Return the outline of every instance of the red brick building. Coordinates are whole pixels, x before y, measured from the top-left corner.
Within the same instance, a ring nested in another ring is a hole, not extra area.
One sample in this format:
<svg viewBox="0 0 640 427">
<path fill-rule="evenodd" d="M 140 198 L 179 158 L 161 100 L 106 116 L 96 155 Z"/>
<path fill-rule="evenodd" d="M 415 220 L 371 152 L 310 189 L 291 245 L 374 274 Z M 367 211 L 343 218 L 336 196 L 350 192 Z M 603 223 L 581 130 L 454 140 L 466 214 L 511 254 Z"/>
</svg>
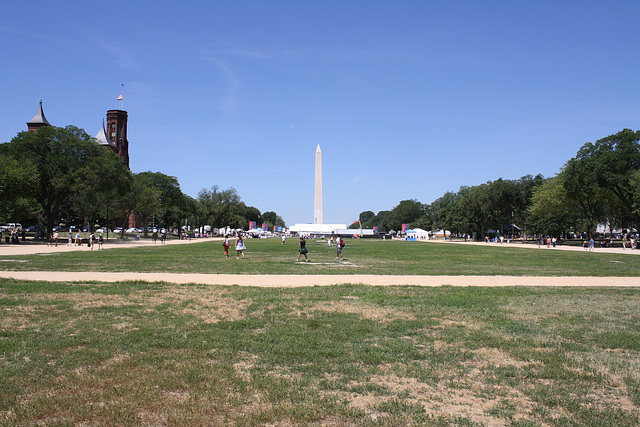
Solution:
<svg viewBox="0 0 640 427">
<path fill-rule="evenodd" d="M 105 129 L 104 119 L 103 124 L 98 134 L 94 139 L 100 144 L 111 148 L 116 154 L 124 159 L 128 168 L 129 166 L 129 160 L 127 132 L 128 114 L 126 110 L 109 110 L 107 113 L 107 125 Z M 42 127 L 51 125 L 47 120 L 44 114 L 41 100 L 36 114 L 27 124 L 29 132 L 34 132 Z"/>
</svg>

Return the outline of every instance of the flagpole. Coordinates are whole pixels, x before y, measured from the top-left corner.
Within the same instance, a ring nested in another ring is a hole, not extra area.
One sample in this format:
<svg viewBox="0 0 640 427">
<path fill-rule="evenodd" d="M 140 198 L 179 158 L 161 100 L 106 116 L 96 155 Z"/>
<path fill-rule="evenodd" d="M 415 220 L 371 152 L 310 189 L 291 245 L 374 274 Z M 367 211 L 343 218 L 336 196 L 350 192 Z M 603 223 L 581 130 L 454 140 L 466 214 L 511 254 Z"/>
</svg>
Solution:
<svg viewBox="0 0 640 427">
<path fill-rule="evenodd" d="M 122 100 L 121 98 L 121 109 L 124 110 L 124 84 L 121 84 L 122 88 L 121 93 Z"/>
</svg>

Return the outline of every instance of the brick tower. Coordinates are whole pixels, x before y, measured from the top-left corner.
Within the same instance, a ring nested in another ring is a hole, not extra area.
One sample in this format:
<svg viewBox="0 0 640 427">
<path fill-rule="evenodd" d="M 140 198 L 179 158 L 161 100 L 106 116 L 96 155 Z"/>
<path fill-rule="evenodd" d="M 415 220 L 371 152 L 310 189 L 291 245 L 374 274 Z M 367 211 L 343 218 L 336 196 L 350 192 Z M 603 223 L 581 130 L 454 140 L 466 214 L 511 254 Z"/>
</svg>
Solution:
<svg viewBox="0 0 640 427">
<path fill-rule="evenodd" d="M 107 133 L 107 137 L 115 147 L 115 150 L 117 154 L 125 159 L 125 162 L 128 168 L 129 166 L 128 139 L 127 138 L 127 123 L 128 115 L 125 110 L 109 110 L 107 113 L 107 124 L 106 129 Z"/>
</svg>

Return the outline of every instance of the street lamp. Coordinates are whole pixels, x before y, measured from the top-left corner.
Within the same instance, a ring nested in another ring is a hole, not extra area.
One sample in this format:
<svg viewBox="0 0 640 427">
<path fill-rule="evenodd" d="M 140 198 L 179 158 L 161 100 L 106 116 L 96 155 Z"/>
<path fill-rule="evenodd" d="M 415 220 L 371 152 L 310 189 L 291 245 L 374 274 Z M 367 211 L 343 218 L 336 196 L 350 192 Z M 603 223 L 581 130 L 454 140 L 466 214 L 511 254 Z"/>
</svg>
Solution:
<svg viewBox="0 0 640 427">
<path fill-rule="evenodd" d="M 512 239 L 515 239 L 515 226 L 514 217 L 514 213 L 512 210 L 512 223 L 511 225 Z"/>
</svg>

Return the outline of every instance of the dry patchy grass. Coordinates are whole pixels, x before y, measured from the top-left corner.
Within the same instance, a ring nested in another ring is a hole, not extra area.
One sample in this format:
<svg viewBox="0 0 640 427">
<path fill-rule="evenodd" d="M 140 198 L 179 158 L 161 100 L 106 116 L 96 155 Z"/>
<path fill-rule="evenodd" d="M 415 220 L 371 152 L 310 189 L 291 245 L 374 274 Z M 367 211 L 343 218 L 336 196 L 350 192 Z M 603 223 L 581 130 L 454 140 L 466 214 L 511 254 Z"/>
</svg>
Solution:
<svg viewBox="0 0 640 427">
<path fill-rule="evenodd" d="M 447 289 L 343 287 L 277 290 L 156 284 L 152 286 L 77 284 L 53 293 L 43 287 L 26 293 L 5 282 L 0 313 L 2 383 L 0 424 L 133 425 L 469 425 L 508 426 L 518 422 L 534 425 L 635 425 L 639 420 L 640 360 L 637 347 L 613 348 L 599 346 L 601 334 L 623 332 L 636 326 L 640 294 L 636 291 L 603 291 L 582 295 L 580 290 L 491 290 L 499 295 L 461 289 Z"/>
</svg>

